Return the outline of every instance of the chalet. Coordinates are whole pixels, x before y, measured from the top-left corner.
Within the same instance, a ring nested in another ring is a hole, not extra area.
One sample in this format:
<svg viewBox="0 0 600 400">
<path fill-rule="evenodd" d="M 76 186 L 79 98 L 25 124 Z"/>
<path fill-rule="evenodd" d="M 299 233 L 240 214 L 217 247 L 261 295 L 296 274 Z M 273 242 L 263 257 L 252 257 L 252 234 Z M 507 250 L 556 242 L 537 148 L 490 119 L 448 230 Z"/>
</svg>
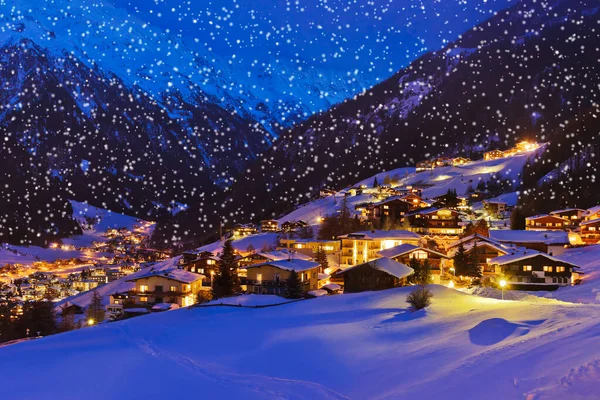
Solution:
<svg viewBox="0 0 600 400">
<path fill-rule="evenodd" d="M 571 209 L 558 210 L 550 212 L 550 215 L 562 218 L 568 221 L 567 226 L 572 227 L 578 226 L 580 222 L 584 220 L 586 212 L 587 211 L 583 209 L 573 208 L 569 208 Z"/>
<path fill-rule="evenodd" d="M 320 197 L 326 197 L 331 196 L 336 194 L 336 191 L 331 189 L 323 188 L 325 189 L 321 189 L 319 193 L 320 195 Z"/>
<path fill-rule="evenodd" d="M 406 243 L 418 245 L 421 238 L 418 234 L 412 232 L 401 230 L 393 230 L 387 231 L 378 230 L 368 231 L 356 232 L 337 237 L 341 240 L 341 264 L 349 266 L 370 261 L 379 257 L 376 253 L 383 250 Z"/>
<path fill-rule="evenodd" d="M 319 264 L 311 261 L 296 259 L 287 260 L 270 261 L 253 265 L 247 267 L 247 276 L 246 283 L 248 292 L 260 294 L 273 294 L 280 295 L 285 294 L 286 282 L 292 271 L 296 271 L 299 275 L 304 293 L 318 289 Z"/>
<path fill-rule="evenodd" d="M 584 220 L 588 221 L 600 218 L 600 206 L 595 206 L 595 207 L 587 209 L 585 214 L 584 216 Z"/>
<path fill-rule="evenodd" d="M 233 227 L 232 231 L 232 235 L 235 237 L 242 237 L 258 233 L 258 229 L 252 224 L 235 224 Z"/>
<path fill-rule="evenodd" d="M 543 214 L 545 215 L 539 215 L 528 217 L 526 219 L 526 230 L 539 231 L 543 231 L 564 230 L 569 222 L 570 221 L 561 217 L 553 215 Z"/>
<path fill-rule="evenodd" d="M 262 220 L 260 224 L 261 224 L 261 229 L 260 227 L 261 232 L 277 232 L 279 229 L 279 222 L 276 220 Z"/>
<path fill-rule="evenodd" d="M 600 218 L 596 219 L 581 222 L 580 225 L 581 228 L 580 233 L 581 239 L 586 243 L 591 244 L 595 244 L 600 242 Z"/>
<path fill-rule="evenodd" d="M 566 247 L 570 243 L 568 234 L 564 231 L 544 231 L 500 230 L 489 230 L 490 238 L 503 244 L 511 244 L 518 247 L 524 247 L 528 249 L 544 252 L 556 256 L 562 254 Z"/>
<path fill-rule="evenodd" d="M 76 280 L 72 282 L 72 288 L 81 292 L 91 290 L 97 287 L 101 284 L 98 280 L 83 279 L 81 280 Z"/>
<path fill-rule="evenodd" d="M 172 303 L 182 306 L 189 306 L 196 303 L 196 299 L 199 292 L 203 290 L 210 290 L 206 287 L 203 287 L 202 282 L 206 276 L 179 269 L 151 271 L 127 280 L 129 282 L 135 282 L 136 288 L 129 293 L 134 305 L 139 306 L 149 306 L 160 303 Z"/>
<path fill-rule="evenodd" d="M 417 163 L 416 164 L 416 172 L 426 171 L 429 170 L 433 170 L 434 166 L 433 162 L 429 161 L 422 161 Z"/>
<path fill-rule="evenodd" d="M 255 253 L 239 258 L 237 262 L 238 268 L 242 269 L 246 269 L 253 265 L 262 264 L 271 261 L 278 261 L 291 259 L 292 260 L 296 259 L 307 260 L 311 259 L 313 257 L 300 253 L 298 253 L 294 250 L 282 249 L 277 251 L 267 252 L 259 252 Z"/>
<path fill-rule="evenodd" d="M 450 257 L 442 253 L 426 248 L 409 244 L 404 244 L 378 252 L 380 256 L 389 258 L 395 261 L 405 264 L 409 264 L 411 259 L 416 259 L 423 262 L 425 259 L 431 268 L 431 272 L 434 277 L 434 282 L 439 283 L 444 268 L 450 267 Z"/>
<path fill-rule="evenodd" d="M 61 314 L 63 317 L 68 315 L 83 314 L 83 307 L 80 306 L 69 302 L 66 302 L 66 303 L 60 306 L 61 310 Z"/>
<path fill-rule="evenodd" d="M 286 221 L 281 224 L 281 230 L 285 232 L 289 232 L 294 231 L 301 228 L 309 226 L 308 225 L 308 223 L 302 220 L 297 220 L 299 221 Z"/>
<path fill-rule="evenodd" d="M 507 211 L 507 202 L 496 200 L 483 200 L 484 209 L 490 214 L 497 215 L 499 215 Z"/>
<path fill-rule="evenodd" d="M 516 248 L 512 247 L 509 247 L 493 241 L 471 241 L 463 244 L 466 254 L 470 256 L 474 254 L 476 257 L 478 266 L 480 267 L 484 276 L 495 276 L 495 268 L 489 263 L 493 259 L 508 254 Z M 448 254 L 448 255 L 454 257 L 460 245 L 450 248 Z"/>
<path fill-rule="evenodd" d="M 536 149 L 540 146 L 536 143 L 531 143 L 527 141 L 523 141 L 518 143 L 517 143 L 514 148 L 517 153 L 527 152 Z"/>
<path fill-rule="evenodd" d="M 547 290 L 561 286 L 571 285 L 573 282 L 572 275 L 579 267 L 573 264 L 541 252 L 528 250 L 524 252 L 518 252 L 514 254 L 509 254 L 492 259 L 490 263 L 495 269 L 496 274 L 504 277 L 508 284 L 515 289 L 532 290 L 541 288 Z"/>
<path fill-rule="evenodd" d="M 406 215 L 411 225 L 411 231 L 421 234 L 435 236 L 435 235 L 456 236 L 463 233 L 464 228 L 461 224 L 460 212 L 446 208 L 430 208 L 413 212 Z"/>
<path fill-rule="evenodd" d="M 197 254 L 196 258 L 192 260 L 185 264 L 182 264 L 182 268 L 190 272 L 201 274 L 207 276 L 212 276 L 217 273 L 218 267 L 219 258 L 214 256 L 212 252 L 204 251 Z M 203 281 L 203 285 L 208 286 L 211 284 L 207 281 Z"/>
<path fill-rule="evenodd" d="M 337 273 L 337 275 L 342 276 L 344 281 L 344 293 L 351 293 L 389 289 L 405 285 L 407 276 L 414 274 L 414 270 L 404 264 L 398 262 L 386 257 L 371 260 L 371 261 L 350 267 Z"/>
<path fill-rule="evenodd" d="M 426 208 L 431 206 L 431 203 L 425 202 L 418 194 L 414 193 L 407 193 L 409 194 L 401 195 L 400 199 L 410 204 L 411 206 L 410 210 L 414 210 L 422 208 Z"/>
<path fill-rule="evenodd" d="M 434 167 L 436 167 L 451 166 L 453 163 L 453 159 L 446 157 L 441 157 L 434 160 Z"/>
<path fill-rule="evenodd" d="M 477 202 L 479 202 L 488 199 L 492 197 L 492 194 L 486 191 L 479 191 L 478 190 L 471 192 L 469 195 L 469 199 L 472 203 Z"/>
<path fill-rule="evenodd" d="M 292 249 L 296 252 L 312 257 L 316 254 L 317 251 L 320 247 L 326 254 L 335 254 L 339 255 L 341 248 L 341 244 L 339 240 L 328 240 L 306 239 L 295 239 L 280 239 L 278 247 L 278 250 L 285 249 Z"/>
<path fill-rule="evenodd" d="M 471 159 L 462 157 L 457 157 L 453 159 L 452 160 L 452 166 L 460 166 L 471 162 Z"/>
<path fill-rule="evenodd" d="M 505 156 L 503 151 L 497 149 L 495 150 L 489 151 L 484 153 L 484 160 L 492 160 L 504 158 Z"/>
<path fill-rule="evenodd" d="M 372 203 L 366 207 L 366 215 L 368 218 L 381 219 L 388 219 L 392 221 L 401 221 L 406 213 L 413 209 L 413 205 L 409 201 L 396 197 L 390 198 L 377 203 Z"/>
</svg>

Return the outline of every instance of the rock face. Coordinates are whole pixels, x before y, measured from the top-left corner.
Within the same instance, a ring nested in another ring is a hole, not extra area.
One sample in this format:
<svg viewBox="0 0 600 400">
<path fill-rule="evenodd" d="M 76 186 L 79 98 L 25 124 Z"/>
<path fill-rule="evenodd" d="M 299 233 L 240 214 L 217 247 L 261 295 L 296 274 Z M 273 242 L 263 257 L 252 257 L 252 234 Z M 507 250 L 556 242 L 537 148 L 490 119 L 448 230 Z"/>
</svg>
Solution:
<svg viewBox="0 0 600 400">
<path fill-rule="evenodd" d="M 255 213 L 260 216 L 277 215 L 315 195 L 319 188 L 329 186 L 340 188 L 358 181 L 378 171 L 411 165 L 420 160 L 442 154 L 480 155 L 484 149 L 509 147 L 526 138 L 549 143 L 548 152 L 526 171 L 525 189 L 532 189 L 543 175 L 571 159 L 569 173 L 582 177 L 570 191 L 598 191 L 594 175 L 600 150 L 597 135 L 600 130 L 599 103 L 600 54 L 598 48 L 600 11 L 597 2 L 568 0 L 545 2 L 525 0 L 477 26 L 442 50 L 424 55 L 389 79 L 363 94 L 300 124 L 284 134 L 253 166 L 244 179 L 237 182 L 232 193 L 232 212 L 239 220 L 248 219 Z M 522 182 L 515 182 L 515 187 L 520 187 Z"/>
</svg>

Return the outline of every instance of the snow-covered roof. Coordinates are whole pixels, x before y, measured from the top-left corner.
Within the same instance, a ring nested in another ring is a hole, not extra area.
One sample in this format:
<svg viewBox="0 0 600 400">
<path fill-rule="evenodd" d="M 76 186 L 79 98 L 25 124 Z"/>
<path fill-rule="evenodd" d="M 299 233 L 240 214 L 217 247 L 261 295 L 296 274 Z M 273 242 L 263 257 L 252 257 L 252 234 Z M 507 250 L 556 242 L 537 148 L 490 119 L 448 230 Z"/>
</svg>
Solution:
<svg viewBox="0 0 600 400">
<path fill-rule="evenodd" d="M 464 244 L 471 241 L 484 242 L 490 243 L 494 245 L 506 248 L 515 247 L 508 244 L 502 243 L 498 241 L 482 235 L 478 234 L 473 234 L 458 240 L 454 242 L 448 246 L 449 249 L 460 246 L 460 244 Z"/>
<path fill-rule="evenodd" d="M 374 269 L 384 272 L 395 277 L 399 279 L 407 277 L 413 274 L 414 270 L 406 265 L 398 262 L 387 257 L 382 257 L 365 263 L 356 265 L 339 272 L 338 271 L 338 275 L 342 275 L 349 271 L 354 269 L 360 267 L 367 265 Z"/>
<path fill-rule="evenodd" d="M 206 276 L 199 274 L 180 269 L 175 269 L 152 271 L 144 274 L 138 275 L 126 281 L 136 281 L 142 279 L 153 277 L 162 277 L 176 281 L 188 284 L 204 279 Z"/>
<path fill-rule="evenodd" d="M 392 230 L 388 231 L 378 230 L 374 230 L 372 231 L 361 231 L 352 233 L 345 235 L 338 236 L 338 238 L 356 238 L 366 240 L 381 239 L 414 240 L 418 240 L 422 237 L 416 233 L 404 230 Z"/>
<path fill-rule="evenodd" d="M 588 220 L 590 221 L 584 221 L 579 224 L 581 225 L 588 225 L 598 223 L 600 222 L 600 218 L 596 218 L 598 219 Z"/>
<path fill-rule="evenodd" d="M 563 231 L 535 231 L 513 230 L 490 230 L 489 232 L 490 238 L 502 242 L 527 243 L 543 243 L 548 245 L 553 244 L 569 244 L 568 233 Z"/>
<path fill-rule="evenodd" d="M 320 265 L 318 263 L 306 260 L 298 259 L 292 259 L 290 260 L 286 259 L 283 260 L 275 260 L 253 265 L 246 267 L 248 269 L 260 267 L 265 266 L 272 266 L 284 270 L 300 272 L 316 268 Z"/>
<path fill-rule="evenodd" d="M 539 215 L 529 216 L 531 217 L 526 217 L 526 220 L 534 220 L 542 218 L 548 218 L 548 217 L 560 219 L 564 221 L 568 221 L 567 220 L 559 216 L 548 214 L 537 214 Z"/>
<path fill-rule="evenodd" d="M 176 304 L 170 303 L 157 303 L 159 304 L 155 304 L 152 308 L 152 310 L 157 311 L 165 311 L 178 308 L 180 307 Z"/>
<path fill-rule="evenodd" d="M 321 280 L 325 280 L 330 278 L 330 275 L 325 273 L 319 273 L 318 275 L 318 279 Z"/>
<path fill-rule="evenodd" d="M 510 251 L 514 251 L 515 247 L 509 247 L 501 244 L 488 241 L 483 241 L 479 242 L 472 242 L 462 245 L 467 252 L 471 250 L 476 246 L 486 246 L 495 250 L 501 253 L 506 254 L 510 252 Z M 454 256 L 458 250 L 458 247 L 453 247 L 449 252 L 449 256 Z"/>
<path fill-rule="evenodd" d="M 383 257 L 387 257 L 392 258 L 396 257 L 419 250 L 438 255 L 443 258 L 449 258 L 445 254 L 429 249 L 423 247 L 417 246 L 410 244 L 403 244 L 384 250 L 379 251 L 378 254 Z"/>
<path fill-rule="evenodd" d="M 308 292 L 308 294 L 313 296 L 316 297 L 320 297 L 328 295 L 328 293 L 326 290 L 316 289 L 318 290 L 313 290 Z"/>
<path fill-rule="evenodd" d="M 323 286 L 322 285 L 322 289 L 324 289 L 330 291 L 336 291 L 341 290 L 341 286 L 339 284 L 331 283 Z"/>
<path fill-rule="evenodd" d="M 576 211 L 580 211 L 584 212 L 587 210 L 576 208 L 566 208 L 568 209 L 555 210 L 550 212 L 551 215 L 563 213 L 568 212 Z"/>
<path fill-rule="evenodd" d="M 273 261 L 282 260 L 287 260 L 288 258 L 295 259 L 309 260 L 313 257 L 293 251 L 289 251 L 286 249 L 280 249 L 282 250 L 277 250 L 269 252 L 263 252 L 255 253 L 263 257 Z"/>
<path fill-rule="evenodd" d="M 571 265 L 575 267 L 580 267 L 577 265 L 572 263 L 556 257 L 552 256 L 548 254 L 537 251 L 531 250 L 525 250 L 527 251 L 518 252 L 501 256 L 491 259 L 489 263 L 492 264 L 504 265 L 532 258 L 539 256 L 549 259 L 556 262 L 559 262 Z"/>
<path fill-rule="evenodd" d="M 600 205 L 587 209 L 587 211 L 586 215 L 593 215 L 599 213 L 600 213 Z"/>
</svg>

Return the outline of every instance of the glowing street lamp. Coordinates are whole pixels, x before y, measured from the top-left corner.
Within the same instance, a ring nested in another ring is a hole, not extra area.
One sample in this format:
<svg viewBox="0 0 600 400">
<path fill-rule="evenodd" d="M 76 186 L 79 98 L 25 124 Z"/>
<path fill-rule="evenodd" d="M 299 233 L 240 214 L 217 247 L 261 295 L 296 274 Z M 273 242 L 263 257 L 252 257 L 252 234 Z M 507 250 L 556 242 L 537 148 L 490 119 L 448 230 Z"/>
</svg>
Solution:
<svg viewBox="0 0 600 400">
<path fill-rule="evenodd" d="M 87 322 L 89 326 L 93 326 L 95 324 L 95 320 L 92 318 L 91 318 L 87 320 Z"/>
<path fill-rule="evenodd" d="M 506 280 L 501 280 L 499 283 L 500 286 L 502 290 L 502 300 L 504 300 L 504 289 L 507 283 Z"/>
<path fill-rule="evenodd" d="M 452 271 L 455 278 L 456 277 L 455 270 L 455 269 L 456 268 L 452 267 L 451 266 L 450 271 Z"/>
</svg>

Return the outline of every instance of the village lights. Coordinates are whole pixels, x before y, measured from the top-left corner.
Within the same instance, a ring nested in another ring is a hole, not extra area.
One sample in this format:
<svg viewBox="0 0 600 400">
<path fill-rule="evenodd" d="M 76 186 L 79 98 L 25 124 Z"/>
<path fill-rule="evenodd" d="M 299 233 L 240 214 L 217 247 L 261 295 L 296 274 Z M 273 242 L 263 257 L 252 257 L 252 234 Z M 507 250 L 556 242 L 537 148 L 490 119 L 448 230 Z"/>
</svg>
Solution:
<svg viewBox="0 0 600 400">
<path fill-rule="evenodd" d="M 502 300 L 504 300 L 504 289 L 507 283 L 506 280 L 500 280 L 499 284 L 501 288 L 502 292 Z"/>
</svg>

